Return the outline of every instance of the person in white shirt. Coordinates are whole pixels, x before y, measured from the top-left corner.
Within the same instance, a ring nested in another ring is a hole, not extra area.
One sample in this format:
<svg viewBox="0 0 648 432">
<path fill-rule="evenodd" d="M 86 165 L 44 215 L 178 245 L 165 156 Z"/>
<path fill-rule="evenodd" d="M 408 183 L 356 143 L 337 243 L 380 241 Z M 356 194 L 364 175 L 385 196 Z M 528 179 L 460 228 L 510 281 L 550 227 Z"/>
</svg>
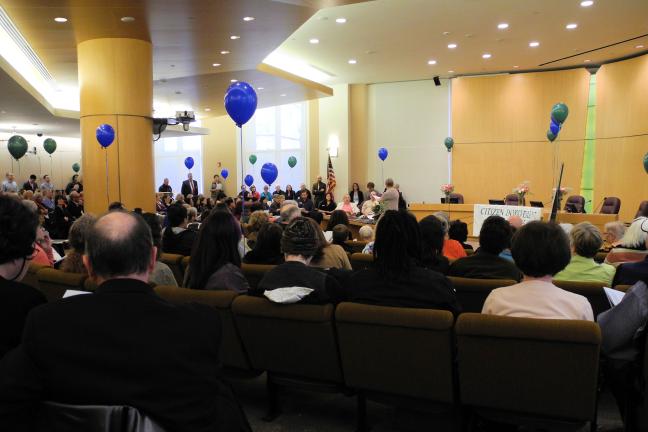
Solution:
<svg viewBox="0 0 648 432">
<path fill-rule="evenodd" d="M 12 173 L 6 173 L 6 177 L 4 181 L 2 183 L 2 192 L 7 193 L 18 193 L 18 186 L 15 180 L 14 174 Z"/>
<path fill-rule="evenodd" d="M 516 265 L 525 275 L 521 283 L 493 290 L 487 298 L 481 313 L 506 316 L 529 318 L 594 320 L 592 308 L 586 297 L 557 288 L 552 282 L 553 275 L 565 268 L 570 261 L 571 255 L 569 241 L 563 230 L 557 224 L 534 221 L 523 226 L 513 237 L 512 254 Z"/>
<path fill-rule="evenodd" d="M 41 192 L 47 191 L 50 190 L 54 191 L 55 189 L 54 185 L 51 182 L 49 175 L 45 174 L 43 177 L 43 183 L 41 183 L 40 188 Z"/>
</svg>

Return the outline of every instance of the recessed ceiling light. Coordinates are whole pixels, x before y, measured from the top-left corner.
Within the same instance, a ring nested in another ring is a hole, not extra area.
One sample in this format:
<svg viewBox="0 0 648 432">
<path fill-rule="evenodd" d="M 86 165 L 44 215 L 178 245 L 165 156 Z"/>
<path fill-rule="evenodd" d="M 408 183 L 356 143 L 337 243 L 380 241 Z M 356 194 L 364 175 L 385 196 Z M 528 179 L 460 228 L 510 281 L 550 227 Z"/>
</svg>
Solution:
<svg viewBox="0 0 648 432">
<path fill-rule="evenodd" d="M 224 50 L 220 52 L 220 54 L 225 55 L 230 54 L 230 51 L 226 50 Z"/>
<path fill-rule="evenodd" d="M 237 82 L 239 80 L 235 79 L 231 79 L 230 82 L 233 83 Z"/>
<path fill-rule="evenodd" d="M 251 16 L 247 16 L 242 19 L 247 22 L 254 21 L 255 19 L 255 18 Z"/>
<path fill-rule="evenodd" d="M 529 43 L 529 47 L 537 47 L 541 44 L 540 43 L 536 41 L 533 41 Z"/>
<path fill-rule="evenodd" d="M 213 63 L 212 66 L 214 67 L 218 67 L 222 65 L 219 63 Z"/>
<path fill-rule="evenodd" d="M 457 45 L 456 43 L 453 43 L 449 44 L 446 46 L 450 49 L 454 49 L 458 46 Z"/>
<path fill-rule="evenodd" d="M 582 6 L 580 7 L 588 7 L 593 5 L 594 3 L 594 1 L 592 0 L 583 0 L 585 1 L 581 1 L 580 5 Z"/>
<path fill-rule="evenodd" d="M 572 30 L 570 29 L 576 29 L 578 26 L 578 24 L 574 23 L 570 23 L 566 25 L 566 29 Z"/>
<path fill-rule="evenodd" d="M 519 66 L 518 65 L 514 65 L 513 68 L 519 68 Z"/>
<path fill-rule="evenodd" d="M 257 87 L 257 90 L 261 91 L 259 90 L 264 90 L 264 87 Z"/>
<path fill-rule="evenodd" d="M 426 63 L 429 65 L 433 65 L 437 64 L 437 61 L 435 60 L 430 60 Z"/>
<path fill-rule="evenodd" d="M 452 73 L 451 74 L 455 72 L 454 70 L 448 70 L 448 73 Z"/>
<path fill-rule="evenodd" d="M 644 48 L 644 45 L 637 45 L 635 48 L 639 49 Z"/>
<path fill-rule="evenodd" d="M 589 59 L 584 60 L 585 63 L 588 63 L 592 61 Z"/>
<path fill-rule="evenodd" d="M 231 40 L 235 40 L 240 39 L 240 36 L 236 35 L 231 35 L 230 38 Z"/>
<path fill-rule="evenodd" d="M 510 26 L 509 25 L 508 23 L 502 23 L 498 24 L 497 28 L 500 29 L 506 29 Z"/>
<path fill-rule="evenodd" d="M 125 17 L 121 17 L 121 21 L 125 23 L 135 22 L 135 18 L 131 16 L 123 16 Z"/>
<path fill-rule="evenodd" d="M 205 107 L 204 111 L 208 112 L 212 110 L 210 108 L 206 108 Z"/>
<path fill-rule="evenodd" d="M 64 23 L 68 21 L 68 19 L 64 17 L 58 17 L 54 18 L 54 21 L 60 23 Z"/>
<path fill-rule="evenodd" d="M 484 53 L 482 56 L 482 58 L 487 59 L 491 58 L 493 56 L 489 53 Z"/>
<path fill-rule="evenodd" d="M 349 59 L 348 62 L 350 64 L 356 64 L 357 62 L 357 60 L 355 59 Z"/>
<path fill-rule="evenodd" d="M 314 44 L 319 44 L 319 39 L 315 38 L 311 38 L 309 41 L 309 43 Z"/>
<path fill-rule="evenodd" d="M 342 17 L 335 19 L 335 22 L 339 24 L 343 24 L 347 22 L 347 19 Z"/>
<path fill-rule="evenodd" d="M 285 92 L 284 94 L 280 94 L 281 97 L 285 97 L 286 96 Z"/>
</svg>

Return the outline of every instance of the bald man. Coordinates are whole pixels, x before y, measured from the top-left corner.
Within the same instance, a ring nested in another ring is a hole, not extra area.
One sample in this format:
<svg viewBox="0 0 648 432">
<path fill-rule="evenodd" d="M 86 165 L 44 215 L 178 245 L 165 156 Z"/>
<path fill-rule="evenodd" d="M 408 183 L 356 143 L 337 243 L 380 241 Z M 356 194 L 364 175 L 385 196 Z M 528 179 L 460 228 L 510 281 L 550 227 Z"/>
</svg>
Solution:
<svg viewBox="0 0 648 432">
<path fill-rule="evenodd" d="M 36 308 L 28 317 L 21 345 L 5 357 L 0 365 L 0 422 L 3 430 L 24 430 L 35 416 L 30 414 L 44 397 L 51 401 L 84 405 L 127 405 L 137 408 L 167 430 L 201 432 L 250 430 L 245 417 L 228 387 L 221 379 L 219 353 L 222 329 L 219 317 L 210 307 L 202 305 L 174 305 L 158 297 L 147 282 L 156 260 L 156 249 L 153 245 L 149 227 L 140 216 L 118 211 L 102 216 L 89 231 L 84 263 L 91 277 L 99 286 L 94 294 L 74 296 Z"/>
</svg>

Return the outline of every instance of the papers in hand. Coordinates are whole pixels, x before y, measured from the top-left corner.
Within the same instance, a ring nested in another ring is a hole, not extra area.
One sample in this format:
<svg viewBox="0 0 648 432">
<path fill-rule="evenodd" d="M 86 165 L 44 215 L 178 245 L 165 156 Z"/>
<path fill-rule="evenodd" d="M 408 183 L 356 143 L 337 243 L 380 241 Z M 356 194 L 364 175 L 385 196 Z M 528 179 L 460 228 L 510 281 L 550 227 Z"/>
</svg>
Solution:
<svg viewBox="0 0 648 432">
<path fill-rule="evenodd" d="M 625 294 L 624 292 L 610 288 L 604 287 L 603 289 L 612 307 L 613 307 L 619 304 L 623 298 Z"/>
<path fill-rule="evenodd" d="M 268 290 L 264 291 L 264 296 L 274 303 L 287 304 L 297 303 L 302 299 L 314 291 L 314 290 L 309 288 L 303 287 L 288 287 L 284 288 L 280 288 L 272 290 Z"/>
<path fill-rule="evenodd" d="M 66 298 L 78 295 L 92 294 L 92 293 L 88 291 L 70 290 L 66 290 L 62 298 Z"/>
</svg>

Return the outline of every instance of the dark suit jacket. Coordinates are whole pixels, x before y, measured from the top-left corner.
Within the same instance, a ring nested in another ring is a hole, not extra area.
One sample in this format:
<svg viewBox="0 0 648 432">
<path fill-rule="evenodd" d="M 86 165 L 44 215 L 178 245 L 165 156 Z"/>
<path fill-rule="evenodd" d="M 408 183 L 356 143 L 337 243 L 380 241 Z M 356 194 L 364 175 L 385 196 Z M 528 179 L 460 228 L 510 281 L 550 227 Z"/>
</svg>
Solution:
<svg viewBox="0 0 648 432">
<path fill-rule="evenodd" d="M 21 430 L 19 424 L 31 418 L 34 406 L 43 399 L 69 404 L 128 405 L 137 408 L 170 431 L 240 431 L 243 420 L 230 388 L 222 381 L 219 360 L 222 331 L 219 316 L 209 307 L 197 304 L 177 306 L 159 298 L 148 284 L 130 279 L 117 279 L 103 283 L 94 294 L 77 296 L 37 307 L 28 317 L 21 345 L 5 357 L 0 365 L 0 429 L 4 431 Z"/>
<path fill-rule="evenodd" d="M 197 195 L 199 193 L 198 189 L 198 185 L 196 180 L 192 180 L 192 182 L 194 186 L 194 190 L 192 193 L 191 186 L 189 180 L 185 180 L 182 184 L 181 189 L 181 194 L 185 196 L 185 197 L 189 194 Z"/>
<path fill-rule="evenodd" d="M 360 208 L 365 200 L 363 192 L 359 190 L 357 193 L 358 193 L 358 197 L 359 201 L 357 203 L 358 207 Z M 356 202 L 354 200 L 354 192 L 352 189 L 349 193 L 352 202 Z"/>
<path fill-rule="evenodd" d="M 643 261 L 624 263 L 619 266 L 616 271 L 612 286 L 621 285 L 633 285 L 639 281 L 648 281 L 648 255 Z"/>
<path fill-rule="evenodd" d="M 84 208 L 82 204 L 77 204 L 73 202 L 75 201 L 69 200 L 67 209 L 72 218 L 76 220 L 82 216 L 84 211 Z"/>
<path fill-rule="evenodd" d="M 41 292 L 30 286 L 18 282 L 10 281 L 0 277 L 0 359 L 9 351 L 19 345 L 26 317 L 31 309 L 41 304 L 46 303 L 46 299 Z"/>
<path fill-rule="evenodd" d="M 160 192 L 164 192 L 171 193 L 172 191 L 172 186 L 163 184 L 159 186 L 158 191 Z"/>
<path fill-rule="evenodd" d="M 35 192 L 38 187 L 38 186 L 36 183 L 32 184 L 28 181 L 23 184 L 23 190 L 30 190 L 33 192 Z"/>
<path fill-rule="evenodd" d="M 498 256 L 482 251 L 478 250 L 475 254 L 459 259 L 451 264 L 448 272 L 448 276 L 482 279 L 507 279 L 514 280 L 519 282 L 523 276 L 520 270 L 511 262 Z"/>
</svg>

